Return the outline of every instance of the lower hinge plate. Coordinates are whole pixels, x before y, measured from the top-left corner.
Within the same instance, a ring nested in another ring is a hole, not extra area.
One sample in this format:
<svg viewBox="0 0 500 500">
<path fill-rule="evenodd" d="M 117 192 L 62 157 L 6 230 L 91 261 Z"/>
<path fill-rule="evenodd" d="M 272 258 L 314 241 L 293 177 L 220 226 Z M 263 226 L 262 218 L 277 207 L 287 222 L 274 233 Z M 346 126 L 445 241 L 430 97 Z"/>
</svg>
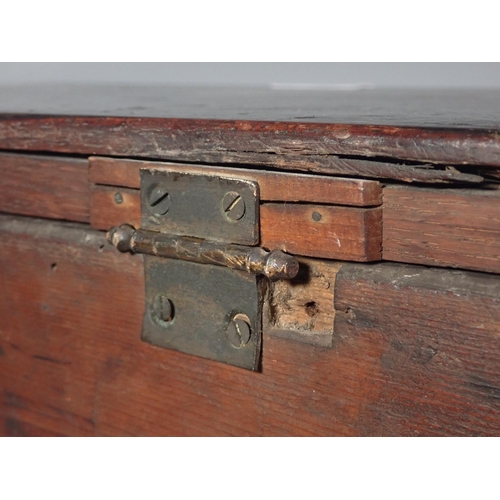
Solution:
<svg viewBox="0 0 500 500">
<path fill-rule="evenodd" d="M 178 260 L 145 255 L 144 259 L 146 283 L 146 305 L 141 339 L 155 345 L 257 371 L 260 363 L 261 343 L 262 299 L 265 295 L 266 279 L 242 271 Z"/>
</svg>

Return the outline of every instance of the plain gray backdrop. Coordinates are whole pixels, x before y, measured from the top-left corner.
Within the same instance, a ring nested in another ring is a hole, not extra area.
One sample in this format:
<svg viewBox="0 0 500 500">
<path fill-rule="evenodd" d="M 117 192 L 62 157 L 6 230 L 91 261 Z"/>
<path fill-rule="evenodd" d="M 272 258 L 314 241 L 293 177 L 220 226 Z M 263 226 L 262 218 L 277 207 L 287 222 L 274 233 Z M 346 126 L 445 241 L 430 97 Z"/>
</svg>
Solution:
<svg viewBox="0 0 500 500">
<path fill-rule="evenodd" d="M 163 84 L 265 86 L 274 84 L 285 85 L 295 85 L 299 84 L 316 86 L 361 85 L 380 87 L 454 88 L 458 87 L 479 88 L 500 88 L 500 63 L 0 63 L 0 85 L 10 85 L 35 83 L 92 83 Z"/>
</svg>

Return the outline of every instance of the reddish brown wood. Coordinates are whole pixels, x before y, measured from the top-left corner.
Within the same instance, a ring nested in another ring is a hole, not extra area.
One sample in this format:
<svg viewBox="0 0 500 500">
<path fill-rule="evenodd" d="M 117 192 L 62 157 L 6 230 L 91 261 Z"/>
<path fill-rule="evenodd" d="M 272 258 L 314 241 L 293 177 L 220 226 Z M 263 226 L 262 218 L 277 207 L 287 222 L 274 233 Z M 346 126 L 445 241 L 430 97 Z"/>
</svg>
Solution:
<svg viewBox="0 0 500 500">
<path fill-rule="evenodd" d="M 185 171 L 189 173 L 231 177 L 255 181 L 259 183 L 260 197 L 261 201 L 279 201 L 324 203 L 353 206 L 376 206 L 382 204 L 382 192 L 380 184 L 376 181 L 338 178 L 325 176 L 296 174 L 245 169 L 237 169 L 222 167 L 175 164 L 106 158 L 92 157 L 89 160 L 90 169 L 89 173 L 90 181 L 96 184 L 134 188 L 140 188 L 140 169 L 154 169 L 170 171 Z"/>
<path fill-rule="evenodd" d="M 335 293 L 335 326 L 334 347 L 340 351 L 349 345 L 356 349 L 368 352 L 372 365 L 370 378 L 360 390 L 365 401 L 357 414 L 359 429 L 372 425 L 375 415 L 382 416 L 377 422 L 377 433 L 397 435 L 500 435 L 500 281 L 497 276 L 470 272 L 422 268 L 424 267 L 384 263 L 371 266 L 344 265 L 337 274 Z"/>
<path fill-rule="evenodd" d="M 358 208 L 323 205 L 264 203 L 260 205 L 260 225 L 261 245 L 270 249 L 279 248 L 297 255 L 356 261 L 372 261 L 381 259 L 382 215 L 382 208 Z M 92 191 L 91 212 L 91 224 L 95 229 L 108 230 L 112 227 L 126 223 L 138 228 L 141 223 L 139 190 L 101 186 L 95 186 Z M 113 198 L 117 192 L 123 193 L 123 202 L 118 205 Z M 322 219 L 318 222 L 313 220 L 313 214 L 320 214 Z"/>
<path fill-rule="evenodd" d="M 462 173 L 455 168 L 437 169 L 430 165 L 415 166 L 347 157 L 388 158 L 429 163 L 467 165 L 500 166 L 500 145 L 497 133 L 456 129 L 443 130 L 381 126 L 206 120 L 144 118 L 5 116 L 0 120 L 0 148 L 30 151 L 42 150 L 63 153 L 162 159 L 166 160 L 259 166 L 336 175 L 396 179 L 411 182 L 481 182 L 482 176 Z"/>
<path fill-rule="evenodd" d="M 92 186 L 91 193 L 91 197 L 90 222 L 92 227 L 103 230 L 108 230 L 114 226 L 118 226 L 124 223 L 130 224 L 136 228 L 140 228 L 141 218 L 141 212 L 139 191 L 131 189 L 100 186 Z M 121 196 L 121 202 L 117 203 L 116 196 Z"/>
<path fill-rule="evenodd" d="M 491 272 L 500 273 L 500 189 L 496 186 L 481 190 L 436 189 L 386 186 L 384 190 L 383 219 L 383 259 L 388 260 L 446 267 L 454 267 Z"/>
<path fill-rule="evenodd" d="M 382 208 L 359 208 L 313 205 L 266 203 L 261 206 L 261 245 L 266 248 L 279 248 L 293 254 L 343 260 L 364 261 L 381 260 L 382 230 Z"/>
<path fill-rule="evenodd" d="M 10 213 L 81 222 L 88 222 L 90 210 L 90 193 L 88 179 L 88 161 L 72 158 L 63 158 L 0 153 L 0 211 Z"/>
<path fill-rule="evenodd" d="M 2 434 L 130 435 L 500 435 L 500 282 L 494 277 L 472 272 L 433 270 L 396 264 L 343 264 L 336 278 L 335 297 L 336 316 L 332 350 L 265 335 L 262 374 L 160 348 L 140 341 L 144 296 L 142 257 L 121 254 L 105 243 L 103 234 L 72 225 L 4 216 L 0 218 L 0 267 L 3 271 L 3 285 L 0 289 L 0 430 Z"/>
</svg>

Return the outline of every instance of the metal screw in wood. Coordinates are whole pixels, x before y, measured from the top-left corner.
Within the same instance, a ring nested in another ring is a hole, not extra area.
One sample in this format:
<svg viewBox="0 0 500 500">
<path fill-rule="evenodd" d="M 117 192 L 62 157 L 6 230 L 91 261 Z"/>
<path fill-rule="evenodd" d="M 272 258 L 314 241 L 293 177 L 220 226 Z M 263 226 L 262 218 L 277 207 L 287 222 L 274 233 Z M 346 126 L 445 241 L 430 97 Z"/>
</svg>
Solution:
<svg viewBox="0 0 500 500">
<path fill-rule="evenodd" d="M 163 294 L 159 294 L 155 296 L 152 305 L 152 311 L 153 319 L 158 323 L 163 326 L 167 326 L 174 318 L 174 307 L 172 301 Z"/>
<path fill-rule="evenodd" d="M 234 347 L 239 348 L 244 347 L 250 340 L 252 333 L 249 320 L 247 316 L 242 314 L 236 314 L 229 323 L 227 328 L 227 332 L 228 338 L 231 343 Z"/>
<path fill-rule="evenodd" d="M 232 191 L 225 194 L 222 200 L 222 211 L 227 220 L 234 222 L 238 221 L 244 216 L 246 208 L 245 203 L 243 199 L 240 194 L 234 191 Z"/>
<path fill-rule="evenodd" d="M 151 212 L 157 215 L 165 215 L 169 211 L 171 204 L 171 200 L 167 188 L 162 184 L 155 184 L 152 188 L 148 194 L 147 199 Z"/>
</svg>

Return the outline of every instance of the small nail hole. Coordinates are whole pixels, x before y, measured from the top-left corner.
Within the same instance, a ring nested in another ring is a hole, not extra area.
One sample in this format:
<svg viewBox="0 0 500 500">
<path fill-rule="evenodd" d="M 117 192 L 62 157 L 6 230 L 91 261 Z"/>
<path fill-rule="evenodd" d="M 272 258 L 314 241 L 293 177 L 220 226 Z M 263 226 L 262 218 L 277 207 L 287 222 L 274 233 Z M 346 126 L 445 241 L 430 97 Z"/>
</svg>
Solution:
<svg viewBox="0 0 500 500">
<path fill-rule="evenodd" d="M 52 271 L 56 271 L 57 267 L 57 264 L 56 263 L 52 263 L 51 265 L 51 269 Z"/>
<path fill-rule="evenodd" d="M 306 312 L 310 317 L 314 317 L 318 315 L 320 311 L 317 303 L 313 301 L 312 301 L 305 303 L 305 308 Z"/>
</svg>

